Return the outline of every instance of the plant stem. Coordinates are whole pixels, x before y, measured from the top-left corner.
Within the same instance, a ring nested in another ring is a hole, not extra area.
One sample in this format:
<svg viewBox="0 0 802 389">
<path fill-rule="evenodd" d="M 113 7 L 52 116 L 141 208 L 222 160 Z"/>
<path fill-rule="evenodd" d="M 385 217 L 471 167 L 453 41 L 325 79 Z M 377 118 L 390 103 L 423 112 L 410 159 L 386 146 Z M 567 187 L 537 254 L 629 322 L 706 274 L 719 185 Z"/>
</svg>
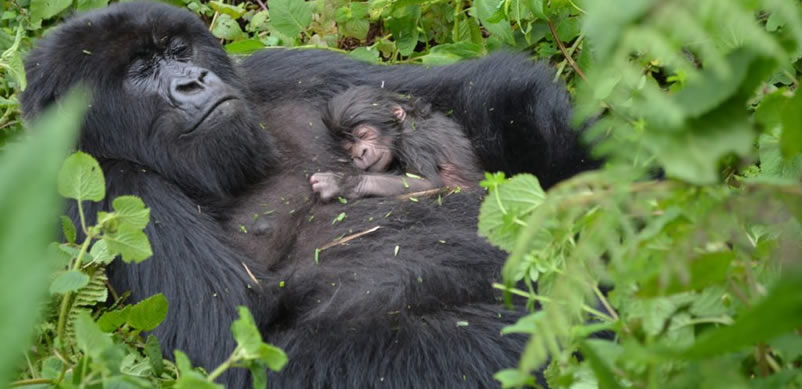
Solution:
<svg viewBox="0 0 802 389">
<path fill-rule="evenodd" d="M 240 346 L 237 346 L 228 359 L 221 364 L 213 371 L 208 375 L 207 380 L 212 383 L 217 378 L 230 367 L 237 358 L 240 348 Z"/>
<path fill-rule="evenodd" d="M 16 387 L 32 385 L 45 384 L 56 384 L 52 379 L 42 378 L 33 378 L 29 379 L 14 381 L 9 384 L 10 387 Z"/>
<path fill-rule="evenodd" d="M 64 355 L 67 355 L 65 339 L 65 332 L 66 322 L 70 305 L 70 301 L 72 296 L 72 292 L 66 292 L 63 297 L 60 308 L 57 327 L 57 335 L 61 344 L 62 351 Z M 87 251 L 92 238 L 88 236 L 85 239 L 80 251 L 71 270 L 77 270 L 80 265 L 82 258 Z M 82 223 L 83 225 L 83 213 L 80 209 L 80 204 L 79 206 L 79 211 L 81 215 Z"/>
</svg>

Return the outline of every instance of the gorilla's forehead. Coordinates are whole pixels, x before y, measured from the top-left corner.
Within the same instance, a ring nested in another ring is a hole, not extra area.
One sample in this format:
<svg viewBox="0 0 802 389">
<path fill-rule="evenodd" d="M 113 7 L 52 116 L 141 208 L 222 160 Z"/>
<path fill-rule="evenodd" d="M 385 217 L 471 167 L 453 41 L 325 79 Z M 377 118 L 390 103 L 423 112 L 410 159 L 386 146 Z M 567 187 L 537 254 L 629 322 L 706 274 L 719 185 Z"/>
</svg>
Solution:
<svg viewBox="0 0 802 389">
<path fill-rule="evenodd" d="M 48 36 L 41 44 L 53 48 L 54 44 L 62 48 L 58 53 L 71 58 L 76 51 L 84 56 L 84 62 L 93 58 L 106 62 L 110 59 L 115 59 L 122 64 L 127 64 L 133 56 L 143 52 L 159 52 L 167 38 L 180 37 L 187 40 L 202 39 L 208 36 L 204 24 L 194 15 L 181 9 L 158 3 L 125 3 L 114 5 L 104 9 L 80 15 L 63 25 L 52 37 Z M 51 38 L 54 42 L 48 42 Z"/>
</svg>

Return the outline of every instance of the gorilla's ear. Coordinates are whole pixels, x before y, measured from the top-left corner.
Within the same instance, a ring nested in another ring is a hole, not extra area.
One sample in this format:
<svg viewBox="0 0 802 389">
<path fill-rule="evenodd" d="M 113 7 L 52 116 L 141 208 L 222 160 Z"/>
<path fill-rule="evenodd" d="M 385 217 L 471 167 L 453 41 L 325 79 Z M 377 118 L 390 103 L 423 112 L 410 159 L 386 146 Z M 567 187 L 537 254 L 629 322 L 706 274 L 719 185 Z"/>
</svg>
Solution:
<svg viewBox="0 0 802 389">
<path fill-rule="evenodd" d="M 404 110 L 409 114 L 413 115 L 417 118 L 428 118 L 431 114 L 431 104 L 420 98 L 416 97 L 411 97 L 406 103 L 401 105 Z"/>
</svg>

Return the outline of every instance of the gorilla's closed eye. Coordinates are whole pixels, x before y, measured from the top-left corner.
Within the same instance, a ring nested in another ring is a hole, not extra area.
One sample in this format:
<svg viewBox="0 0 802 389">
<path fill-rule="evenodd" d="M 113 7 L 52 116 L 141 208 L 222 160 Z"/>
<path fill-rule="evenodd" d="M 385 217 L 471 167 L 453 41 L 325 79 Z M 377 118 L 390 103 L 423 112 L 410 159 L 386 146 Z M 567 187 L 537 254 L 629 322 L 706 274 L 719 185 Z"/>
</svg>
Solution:
<svg viewBox="0 0 802 389">
<path fill-rule="evenodd" d="M 173 39 L 169 44 L 166 51 L 166 55 L 180 60 L 183 59 L 187 59 L 192 56 L 192 49 L 190 45 L 180 39 Z"/>
</svg>

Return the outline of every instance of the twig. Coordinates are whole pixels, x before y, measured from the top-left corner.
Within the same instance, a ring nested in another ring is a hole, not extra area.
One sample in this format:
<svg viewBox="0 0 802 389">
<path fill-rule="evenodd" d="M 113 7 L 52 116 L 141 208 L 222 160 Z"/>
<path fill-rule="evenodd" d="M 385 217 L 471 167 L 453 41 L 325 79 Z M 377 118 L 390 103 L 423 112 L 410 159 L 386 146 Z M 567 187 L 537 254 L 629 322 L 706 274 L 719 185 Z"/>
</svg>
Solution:
<svg viewBox="0 0 802 389">
<path fill-rule="evenodd" d="M 253 274 L 250 270 L 248 266 L 243 262 L 241 262 L 242 265 L 245 269 L 250 278 L 258 285 L 260 284 L 260 283 Z"/>
<path fill-rule="evenodd" d="M 438 187 L 440 188 L 431 189 L 417 192 L 409 193 L 397 196 L 396 199 L 400 200 L 404 200 L 415 197 L 424 197 L 431 196 L 437 194 L 442 194 L 446 193 L 449 194 L 454 193 L 455 189 L 451 187 Z"/>
<path fill-rule="evenodd" d="M 376 231 L 382 227 L 377 225 L 377 226 L 361 232 L 350 235 L 344 237 L 330 242 L 326 244 L 319 249 L 319 253 L 327 249 L 335 246 L 344 244 L 350 241 L 365 235 Z"/>
<path fill-rule="evenodd" d="M 568 52 L 562 42 L 559 38 L 555 27 L 552 21 L 548 18 L 547 23 L 553 37 L 564 57 L 572 67 L 579 77 L 586 81 L 587 80 L 584 74 Z"/>
<path fill-rule="evenodd" d="M 56 384 L 52 379 L 42 378 L 32 378 L 34 379 L 29 379 L 14 381 L 8 384 L 11 387 L 15 387 L 32 385 L 43 384 Z"/>
<path fill-rule="evenodd" d="M 266 6 L 264 2 L 260 0 L 256 0 L 256 1 L 259 5 L 264 11 L 268 11 Z"/>
</svg>

